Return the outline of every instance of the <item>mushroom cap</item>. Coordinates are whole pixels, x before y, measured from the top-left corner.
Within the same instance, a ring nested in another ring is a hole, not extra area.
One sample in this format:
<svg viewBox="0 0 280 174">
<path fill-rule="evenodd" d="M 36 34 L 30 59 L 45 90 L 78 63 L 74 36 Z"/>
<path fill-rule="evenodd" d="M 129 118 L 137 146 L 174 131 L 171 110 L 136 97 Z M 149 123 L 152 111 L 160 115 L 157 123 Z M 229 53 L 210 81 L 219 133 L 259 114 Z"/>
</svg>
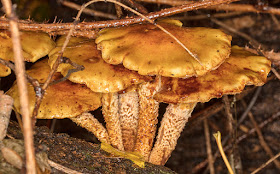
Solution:
<svg viewBox="0 0 280 174">
<path fill-rule="evenodd" d="M 4 77 L 9 75 L 10 73 L 11 75 L 11 69 L 5 66 L 0 63 L 0 77 Z"/>
<path fill-rule="evenodd" d="M 200 77 L 193 77 L 185 79 L 180 78 L 176 78 L 162 77 L 162 88 L 153 98 L 159 101 L 169 103 L 184 103 L 203 102 L 207 102 L 213 98 L 219 98 L 225 94 L 233 94 L 240 93 L 244 89 L 245 85 L 252 85 L 261 86 L 266 82 L 267 76 L 270 70 L 271 66 L 271 62 L 267 58 L 255 55 L 235 45 L 232 49 L 230 57 L 218 68 L 215 70 L 211 71 L 205 75 Z"/>
<path fill-rule="evenodd" d="M 84 85 L 74 83 L 68 80 L 52 85 L 48 87 L 42 101 L 37 117 L 39 119 L 47 119 L 58 118 L 58 119 L 75 117 L 87 111 L 92 111 L 96 109 L 101 106 L 101 94 L 92 91 Z M 50 69 L 47 60 L 45 59 L 33 65 L 30 70 L 27 70 L 27 73 L 34 78 L 35 78 L 41 83 L 45 82 L 50 71 Z M 7 94 L 14 98 L 14 105 L 17 112 L 20 112 L 20 107 L 18 89 L 16 82 L 13 86 L 7 93 Z M 28 83 L 28 91 L 30 106 L 29 105 L 31 113 L 34 109 L 35 99 L 35 95 L 34 88 Z M 53 78 L 54 80 L 62 78 L 62 76 L 60 73 L 56 73 Z"/>
<path fill-rule="evenodd" d="M 55 47 L 55 43 L 50 37 L 47 33 L 39 32 L 20 32 L 20 37 L 23 53 L 24 60 L 30 62 L 34 62 L 41 58 L 45 56 Z M 0 33 L 0 58 L 4 59 L 5 60 L 12 61 L 14 60 L 13 47 L 11 36 L 9 31 L 3 30 Z M 12 72 L 11 71 L 10 69 L 2 65 L 0 65 L 0 77 L 3 77 L 8 75 Z"/>
<path fill-rule="evenodd" d="M 231 37 L 218 29 L 202 28 L 187 28 L 179 26 L 178 22 L 169 20 L 166 22 L 159 22 L 159 24 L 181 41 L 191 52 L 197 55 L 202 65 L 198 62 L 181 46 L 172 38 L 154 25 L 150 24 L 145 24 L 114 28 L 107 28 L 100 31 L 96 41 L 97 44 L 102 53 L 102 58 L 108 63 L 116 65 L 122 63 L 127 69 L 138 71 L 139 74 L 144 75 L 159 75 L 171 77 L 180 77 L 201 76 L 211 70 L 215 69 L 229 57 L 231 46 Z"/>
<path fill-rule="evenodd" d="M 72 73 L 68 79 L 76 83 L 86 84 L 90 89 L 96 92 L 108 93 L 111 92 L 117 92 L 126 88 L 132 85 L 138 84 L 152 79 L 151 77 L 139 75 L 136 71 L 132 71 L 127 69 L 121 65 L 112 65 L 105 62 L 101 57 L 100 51 L 96 49 L 96 45 L 93 40 L 88 39 L 84 38 L 79 38 L 71 37 L 69 44 L 62 55 L 68 58 L 72 61 L 80 65 L 84 65 L 85 70 Z M 57 42 L 58 47 L 51 51 L 49 55 L 49 63 L 52 67 L 57 57 L 65 38 L 63 35 Z M 65 76 L 69 70 L 74 68 L 69 64 L 60 64 L 58 71 L 62 73 Z"/>
</svg>

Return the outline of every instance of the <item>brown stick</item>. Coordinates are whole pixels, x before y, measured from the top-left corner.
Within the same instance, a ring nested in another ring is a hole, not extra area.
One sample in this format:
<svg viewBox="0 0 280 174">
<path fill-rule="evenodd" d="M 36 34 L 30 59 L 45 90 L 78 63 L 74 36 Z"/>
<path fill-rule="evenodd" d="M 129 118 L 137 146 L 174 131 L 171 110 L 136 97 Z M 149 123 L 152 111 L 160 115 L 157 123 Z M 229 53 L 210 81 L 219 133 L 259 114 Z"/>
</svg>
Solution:
<svg viewBox="0 0 280 174">
<path fill-rule="evenodd" d="M 272 151 L 268 145 L 267 143 L 266 143 L 260 128 L 257 123 L 252 113 L 253 112 L 248 112 L 248 115 L 251 121 L 254 126 L 259 139 L 261 145 L 265 151 L 269 156 L 271 158 L 275 157 L 274 156 L 273 152 Z M 273 161 L 275 165 L 279 170 L 280 168 L 280 163 L 279 161 L 275 159 L 275 160 Z M 246 109 L 247 105 L 244 100 L 241 100 L 242 104 Z"/>
<path fill-rule="evenodd" d="M 61 63 L 66 60 L 64 59 L 63 58 L 63 53 L 66 48 L 67 44 L 68 44 L 72 34 L 74 32 L 76 24 L 77 24 L 79 20 L 83 10 L 87 7 L 87 5 L 83 5 L 77 15 L 74 21 L 71 25 L 70 29 L 67 35 L 62 47 L 54 64 L 45 82 L 42 86 L 40 93 L 36 97 L 35 105 L 32 116 L 33 120 L 33 126 L 35 125 L 36 121 L 36 117 L 45 92 L 47 88 L 51 82 L 52 78 L 56 72 L 60 63 Z"/>
<path fill-rule="evenodd" d="M 26 169 L 28 174 L 35 174 L 36 172 L 36 164 L 34 147 L 33 136 L 32 124 L 30 116 L 29 105 L 28 95 L 27 90 L 27 84 L 25 76 L 25 68 L 21 45 L 20 40 L 20 36 L 17 21 L 17 17 L 12 10 L 12 4 L 10 0 L 2 0 L 2 3 L 5 9 L 6 13 L 7 16 L 9 20 L 9 24 L 11 32 L 13 47 L 15 62 L 16 74 L 19 92 L 19 95 L 23 119 L 23 129 L 24 139 L 26 158 Z"/>
<path fill-rule="evenodd" d="M 54 162 L 55 161 L 48 160 L 48 164 L 52 167 L 58 170 L 64 172 L 62 173 L 73 174 L 82 174 L 82 173 L 71 169 L 66 167 Z"/>
<path fill-rule="evenodd" d="M 280 30 L 280 23 L 274 14 L 271 14 L 271 17 L 276 26 L 277 29 Z"/>
<path fill-rule="evenodd" d="M 206 145 L 207 153 L 208 161 L 210 172 L 210 174 L 215 174 L 214 162 L 212 153 L 211 146 L 210 136 L 208 123 L 207 118 L 203 120 L 204 126 L 204 132 L 206 141 Z"/>
<path fill-rule="evenodd" d="M 120 19 L 123 15 L 122 7 L 116 4 L 114 4 L 117 16 L 117 18 L 119 18 Z"/>
<path fill-rule="evenodd" d="M 280 75 L 275 68 L 272 67 L 271 70 L 278 79 L 279 81 L 280 79 Z"/>
<path fill-rule="evenodd" d="M 117 17 L 115 15 L 109 14 L 94 10 L 86 8 L 86 9 L 83 10 L 83 13 L 93 16 L 106 18 L 111 19 L 117 19 Z M 81 8 L 81 6 L 72 2 L 63 0 L 59 2 L 61 3 L 61 4 L 68 7 L 73 9 L 80 10 Z"/>
<path fill-rule="evenodd" d="M 261 8 L 259 8 L 256 6 L 248 4 L 220 4 L 222 5 L 208 7 L 205 9 L 208 9 L 220 11 L 233 11 L 244 12 L 263 13 L 267 13 L 271 14 L 280 15 L 280 9 L 267 6 L 265 6 Z M 152 3 L 160 4 L 164 4 L 174 6 L 193 3 L 193 1 L 186 1 L 188 2 L 181 0 L 139 0 L 137 1 Z"/>
<path fill-rule="evenodd" d="M 262 128 L 270 123 L 276 119 L 280 117 L 280 112 L 277 112 L 267 119 L 263 121 L 258 125 L 261 130 Z M 192 173 L 197 173 L 201 168 L 205 167 L 208 163 L 208 159 L 206 159 L 200 163 L 193 168 L 191 172 Z M 250 131 L 242 135 L 237 138 L 236 143 L 238 143 L 245 139 L 250 135 L 256 132 L 256 129 L 254 128 L 253 127 Z M 228 145 L 224 147 L 224 151 L 226 151 L 230 149 L 231 148 L 231 144 L 229 145 Z M 214 157 L 214 162 L 218 156 L 219 152 L 217 151 L 216 150 Z"/>
<path fill-rule="evenodd" d="M 242 12 L 225 12 L 227 13 L 222 13 L 210 14 L 212 15 L 208 14 L 204 14 L 198 15 L 188 16 L 172 17 L 170 18 L 180 20 L 182 21 L 187 20 L 189 21 L 192 20 L 200 20 L 214 18 L 224 18 L 236 16 L 243 14 Z"/>
<path fill-rule="evenodd" d="M 37 80 L 33 78 L 27 74 L 25 74 L 26 77 L 29 83 L 34 87 L 35 93 L 36 93 L 41 89 L 37 89 L 40 88 L 40 84 L 39 84 L 38 80 Z M 8 67 L 14 71 L 15 73 L 15 65 L 12 63 L 8 61 L 1 58 L 0 59 L 0 64 L 2 64 Z"/>
<path fill-rule="evenodd" d="M 225 3 L 229 3 L 234 2 L 239 0 L 206 0 L 204 1 L 194 2 L 189 4 L 183 5 L 176 7 L 164 9 L 158 12 L 154 12 L 146 14 L 145 17 L 149 18 L 150 19 L 158 19 L 156 18 L 171 16 L 180 13 L 188 11 L 195 10 Z M 145 19 L 141 17 L 130 17 L 132 18 L 128 18 L 117 20 L 104 21 L 88 22 L 83 22 L 76 25 L 75 28 L 77 30 L 90 30 L 98 28 L 113 27 L 132 24 L 143 22 L 145 22 Z M 72 27 L 72 23 L 41 24 L 35 23 L 29 23 L 23 22 L 18 24 L 21 30 L 32 31 L 42 31 L 50 33 L 51 32 L 55 32 L 68 30 Z M 0 25 L 0 29 L 8 29 L 9 25 L 7 20 L 5 19 L 1 19 Z"/>
<path fill-rule="evenodd" d="M 219 11 L 217 10 L 230 11 L 248 12 L 261 13 L 267 13 L 271 14 L 280 15 L 280 9 L 278 8 L 269 7 L 269 6 L 262 8 L 258 8 L 255 6 L 247 4 L 222 4 L 222 5 L 210 7 L 207 9 L 213 9 Z"/>
<path fill-rule="evenodd" d="M 270 159 L 265 163 L 258 168 L 254 171 L 250 174 L 255 174 L 264 168 L 279 157 L 280 157 L 280 151 L 279 153 Z"/>
<path fill-rule="evenodd" d="M 263 45 L 256 40 L 250 36 L 246 34 L 241 32 L 234 28 L 216 19 L 212 18 L 211 21 L 220 26 L 233 33 L 238 35 L 239 36 L 240 36 L 249 41 L 250 44 L 255 48 L 264 47 Z"/>
<path fill-rule="evenodd" d="M 122 0 L 127 3 L 132 7 L 138 11 L 143 14 L 147 14 L 148 12 L 148 11 L 145 7 L 138 3 L 133 0 Z"/>
</svg>

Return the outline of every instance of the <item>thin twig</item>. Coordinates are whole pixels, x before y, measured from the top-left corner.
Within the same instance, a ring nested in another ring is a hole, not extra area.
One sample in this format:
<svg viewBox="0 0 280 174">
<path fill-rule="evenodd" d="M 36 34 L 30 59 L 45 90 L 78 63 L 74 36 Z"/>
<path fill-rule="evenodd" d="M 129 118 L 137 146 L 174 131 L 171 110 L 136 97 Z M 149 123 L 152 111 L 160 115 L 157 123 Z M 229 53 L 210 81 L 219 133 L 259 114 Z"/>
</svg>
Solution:
<svg viewBox="0 0 280 174">
<path fill-rule="evenodd" d="M 116 4 L 114 4 L 117 16 L 118 20 L 119 19 L 123 16 L 123 12 L 121 6 L 120 6 Z"/>
<path fill-rule="evenodd" d="M 275 53 L 272 49 L 271 51 L 259 50 L 258 48 L 254 49 L 250 48 L 246 46 L 245 49 L 246 50 L 250 52 L 255 54 L 259 54 L 260 52 L 266 57 L 271 60 L 274 65 L 279 65 L 280 63 L 280 53 L 276 52 Z"/>
<path fill-rule="evenodd" d="M 221 5 L 209 7 L 205 8 L 208 9 L 220 11 L 233 11 L 244 12 L 263 13 L 267 13 L 271 14 L 280 15 L 280 9 L 267 6 L 265 6 L 261 8 L 259 8 L 253 5 L 247 4 L 221 4 Z M 173 0 L 172 0 L 139 0 L 137 1 L 152 3 L 160 4 L 164 4 L 173 6 L 177 6 L 185 4 L 193 3 L 194 1 Z"/>
<path fill-rule="evenodd" d="M 206 108 L 201 111 L 194 114 L 192 116 L 189 120 L 189 126 L 191 130 L 191 127 L 195 127 L 195 125 L 199 124 L 202 120 L 215 114 L 222 110 L 224 107 L 224 103 L 221 101 L 219 101 Z M 236 101 L 238 101 L 246 96 L 250 93 L 256 88 L 254 87 L 246 89 L 241 93 L 235 96 L 236 97 Z M 231 98 L 230 102 L 234 101 Z"/>
<path fill-rule="evenodd" d="M 254 39 L 250 36 L 249 35 L 239 31 L 232 27 L 227 25 L 224 23 L 213 18 L 212 17 L 211 21 L 231 32 L 249 41 L 249 44 L 252 45 L 253 48 L 257 50 L 248 49 L 250 48 L 245 48 L 245 49 L 254 53 L 257 54 L 264 56 L 270 59 L 273 63 L 278 63 L 279 65 L 280 57 L 280 53 L 276 53 L 272 51 L 265 51 L 267 50 L 267 46 L 258 42 L 258 41 Z"/>
<path fill-rule="evenodd" d="M 38 88 L 40 88 L 40 84 L 39 84 L 38 80 L 33 78 L 26 73 L 25 72 L 25 76 L 29 83 L 34 87 L 35 93 L 39 90 L 35 90 Z M 2 64 L 8 67 L 15 72 L 15 65 L 12 63 L 8 61 L 1 58 L 0 59 L 0 64 Z"/>
<path fill-rule="evenodd" d="M 224 95 L 223 98 L 224 105 L 225 111 L 227 117 L 229 129 L 229 133 L 231 137 L 231 139 L 233 138 L 234 129 L 233 131 L 234 120 L 232 114 L 230 110 L 230 104 L 229 99 L 227 95 Z M 230 143 L 233 143 L 233 141 L 231 140 Z"/>
<path fill-rule="evenodd" d="M 20 128 L 23 133 L 23 126 L 22 119 L 19 113 L 17 112 L 15 112 L 16 117 Z M 14 111 L 16 110 L 14 109 L 13 109 Z"/>
<path fill-rule="evenodd" d="M 251 174 L 255 174 L 264 168 L 279 157 L 280 157 L 280 151 L 279 153 L 270 159 L 265 163 L 261 165 L 261 166 L 251 173 Z"/>
<path fill-rule="evenodd" d="M 86 8 L 83 11 L 83 13 L 93 16 L 106 18 L 111 19 L 117 19 L 117 17 L 116 16 L 111 14 L 105 13 L 98 11 Z M 81 8 L 81 6 L 75 3 L 68 1 L 64 0 L 60 0 L 62 1 L 58 1 L 63 5 L 73 9 L 80 10 Z"/>
<path fill-rule="evenodd" d="M 224 18 L 231 17 L 243 14 L 242 12 L 226 12 L 228 13 L 223 13 L 209 14 L 205 14 L 190 16 L 175 17 L 171 17 L 172 19 L 183 20 L 181 21 L 186 20 L 200 20 L 214 18 Z"/>
<path fill-rule="evenodd" d="M 271 17 L 276 26 L 277 29 L 280 30 L 280 23 L 274 14 L 271 14 Z"/>
<path fill-rule="evenodd" d="M 225 154 L 222 146 L 221 139 L 221 133 L 218 131 L 217 133 L 213 134 L 215 138 L 220 152 L 223 159 L 230 174 L 234 174 L 234 173 L 231 167 Z"/>
<path fill-rule="evenodd" d="M 61 63 L 71 64 L 69 65 L 73 66 L 73 69 L 69 69 L 66 75 L 62 78 L 58 80 L 51 82 L 50 85 L 53 85 L 64 81 L 68 79 L 72 73 L 84 70 L 84 66 L 83 66 L 71 61 L 71 59 L 64 57 L 62 57 L 62 61 Z"/>
<path fill-rule="evenodd" d="M 147 14 L 148 12 L 148 11 L 145 7 L 138 3 L 133 0 L 122 0 L 125 2 L 130 5 L 130 6 L 138 11 L 143 14 Z"/>
<path fill-rule="evenodd" d="M 211 17 L 211 21 L 225 29 L 229 31 L 230 31 L 230 32 L 242 37 L 247 40 L 248 40 L 251 45 L 255 48 L 260 48 L 258 47 L 264 48 L 264 45 L 263 45 L 256 40 L 254 39 L 250 36 L 246 34 L 241 32 L 234 28 L 216 19 L 212 18 Z"/>
<path fill-rule="evenodd" d="M 50 83 L 52 78 L 56 72 L 58 67 L 65 59 L 63 59 L 63 53 L 66 48 L 67 44 L 68 44 L 72 34 L 75 29 L 75 27 L 79 21 L 83 10 L 87 7 L 89 3 L 88 3 L 84 5 L 83 5 L 77 15 L 67 35 L 60 52 L 59 53 L 57 58 L 47 78 L 45 82 L 42 86 L 40 93 L 38 94 L 36 98 L 35 105 L 32 116 L 33 121 L 33 125 L 35 125 L 36 121 L 36 117 L 38 113 L 39 109 L 41 103 L 45 92 Z"/>
<path fill-rule="evenodd" d="M 168 31 L 164 28 L 158 24 L 154 23 L 154 21 L 145 16 L 137 11 L 117 1 L 113 0 L 107 0 L 105 1 L 111 2 L 120 6 L 128 10 L 141 17 L 150 23 L 153 24 L 169 36 L 173 39 L 183 48 L 192 56 L 190 57 L 193 57 L 201 66 L 202 64 L 199 59 L 197 55 L 196 54 L 191 52 L 181 41 Z M 105 0 L 93 0 L 89 2 L 84 5 L 86 6 L 93 3 L 103 1 Z"/>
<path fill-rule="evenodd" d="M 17 81 L 18 85 L 20 102 L 22 115 L 23 115 L 23 129 L 24 139 L 26 158 L 26 169 L 28 174 L 35 174 L 36 172 L 36 165 L 34 145 L 33 138 L 33 132 L 31 118 L 30 119 L 29 103 L 27 89 L 27 84 L 25 76 L 25 68 L 21 45 L 20 40 L 20 36 L 17 21 L 17 17 L 14 13 L 12 9 L 12 4 L 10 0 L 2 0 L 2 3 L 5 9 L 7 17 L 8 17 L 9 21 L 12 39 L 14 56 L 16 73 Z"/>
<path fill-rule="evenodd" d="M 239 119 L 237 125 L 237 127 L 245 120 L 248 114 L 254 105 L 257 100 L 258 97 L 261 91 L 262 87 L 260 86 L 261 87 L 257 87 L 257 89 L 248 106 Z"/>
<path fill-rule="evenodd" d="M 271 70 L 278 79 L 279 81 L 280 79 L 280 75 L 275 68 L 272 67 Z"/>
<path fill-rule="evenodd" d="M 267 13 L 271 14 L 280 15 L 280 10 L 279 8 L 275 8 L 267 6 L 265 6 L 261 8 L 259 8 L 253 5 L 247 4 L 222 4 L 222 5 L 210 7 L 207 9 L 213 9 L 219 11 L 217 10 L 230 11 L 248 12 L 261 13 Z"/>
<path fill-rule="evenodd" d="M 211 148 L 211 144 L 210 137 L 209 128 L 207 119 L 208 118 L 204 119 L 203 124 L 204 122 L 204 131 L 206 142 L 207 154 L 209 167 L 210 169 L 210 174 L 215 174 L 215 171 L 213 157 Z"/>
<path fill-rule="evenodd" d="M 257 134 L 261 145 L 265 151 L 269 156 L 271 158 L 273 158 L 274 155 L 272 151 L 268 145 L 267 143 L 266 143 L 260 128 L 259 127 L 252 113 L 252 111 L 251 113 L 249 110 L 248 115 L 252 123 L 255 128 Z M 279 170 L 280 168 L 280 163 L 279 161 L 275 159 L 275 160 L 273 161 L 275 165 Z M 242 105 L 243 105 L 246 109 L 247 105 L 244 100 L 241 100 Z"/>
<path fill-rule="evenodd" d="M 263 121 L 258 125 L 261 130 L 262 128 L 280 117 L 280 111 L 274 114 L 270 117 L 267 119 Z M 237 144 L 241 142 L 241 141 L 245 139 L 250 135 L 251 135 L 256 132 L 255 128 L 252 128 L 246 133 L 238 137 L 236 141 Z M 197 173 L 200 169 L 205 167 L 208 163 L 208 159 L 205 159 L 205 160 L 196 165 L 192 170 L 191 173 Z M 224 151 L 226 151 L 232 148 L 231 144 L 228 145 L 224 147 Z M 214 162 L 218 156 L 219 152 L 220 151 L 216 151 L 214 155 L 214 160 L 213 158 Z M 224 143 L 224 139 L 222 143 L 223 145 Z"/>
<path fill-rule="evenodd" d="M 49 160 L 48 159 L 48 164 L 52 167 L 58 170 L 68 174 L 83 174 L 83 173 L 76 171 L 72 169 L 66 167 L 54 162 L 55 161 Z"/>
</svg>

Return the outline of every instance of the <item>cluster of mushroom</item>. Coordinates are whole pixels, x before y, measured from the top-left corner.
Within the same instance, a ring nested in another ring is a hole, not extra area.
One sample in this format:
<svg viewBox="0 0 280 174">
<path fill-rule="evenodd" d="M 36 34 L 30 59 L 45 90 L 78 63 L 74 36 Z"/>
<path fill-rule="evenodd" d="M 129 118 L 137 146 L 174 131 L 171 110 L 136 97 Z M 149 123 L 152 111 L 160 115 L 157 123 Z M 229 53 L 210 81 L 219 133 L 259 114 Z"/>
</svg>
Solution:
<svg viewBox="0 0 280 174">
<path fill-rule="evenodd" d="M 158 23 L 181 41 L 192 53 L 198 57 L 199 62 L 172 38 L 153 24 L 145 24 L 114 28 L 108 28 L 100 31 L 96 40 L 84 38 L 71 38 L 63 56 L 86 68 L 82 71 L 72 73 L 66 81 L 50 86 L 47 91 L 39 111 L 38 118 L 69 118 L 83 127 L 94 133 L 101 142 L 108 143 L 120 150 L 137 152 L 143 156 L 146 161 L 160 165 L 164 165 L 175 148 L 177 141 L 197 102 L 206 102 L 213 98 L 220 97 L 224 94 L 233 94 L 241 92 L 246 85 L 263 85 L 270 70 L 270 61 L 264 57 L 254 55 L 236 46 L 231 48 L 231 37 L 220 30 L 207 28 L 182 28 L 182 23 L 176 20 L 170 20 Z M 37 63 L 27 72 L 41 82 L 45 80 L 60 51 L 66 37 L 62 36 L 56 42 L 56 47 L 49 54 L 49 61 L 44 60 Z M 155 135 L 158 119 L 159 102 L 164 102 L 169 104 L 161 122 L 155 144 L 154 143 Z M 88 112 L 101 107 L 106 124 L 106 129 Z M 65 76 L 73 67 L 68 64 L 60 64 L 55 79 Z M 7 93 L 13 97 L 17 98 L 15 85 Z M 31 106 L 35 102 L 34 93 L 30 85 Z M 15 99 L 15 108 L 19 111 L 19 104 Z"/>
</svg>

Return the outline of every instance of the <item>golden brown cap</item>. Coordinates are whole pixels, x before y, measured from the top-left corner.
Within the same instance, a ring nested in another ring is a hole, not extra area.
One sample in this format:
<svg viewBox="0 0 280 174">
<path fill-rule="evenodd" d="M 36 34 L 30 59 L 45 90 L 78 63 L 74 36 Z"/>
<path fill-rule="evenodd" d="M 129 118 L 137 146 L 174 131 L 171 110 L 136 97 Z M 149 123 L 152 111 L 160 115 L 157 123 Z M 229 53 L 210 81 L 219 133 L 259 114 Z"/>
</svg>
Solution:
<svg viewBox="0 0 280 174">
<path fill-rule="evenodd" d="M 108 93 L 109 92 L 117 92 L 126 88 L 132 85 L 142 83 L 142 82 L 151 80 L 151 77 L 139 75 L 137 72 L 129 70 L 125 68 L 121 65 L 112 65 L 105 62 L 101 57 L 100 51 L 96 49 L 96 45 L 93 40 L 91 40 L 84 38 L 78 38 L 72 37 L 70 40 L 69 45 L 64 52 L 63 56 L 68 58 L 79 65 L 83 65 L 85 69 L 71 74 L 68 80 L 78 83 L 85 84 L 92 90 L 96 92 Z M 58 55 L 58 53 L 61 49 L 61 47 L 56 47 L 49 55 L 49 63 L 52 67 Z M 70 64 L 61 64 L 57 70 L 65 76 L 69 70 L 73 68 Z M 62 45 L 66 37 L 62 37 L 57 41 L 58 45 Z"/>
<path fill-rule="evenodd" d="M 23 53 L 24 60 L 30 62 L 34 62 L 41 58 L 45 56 L 55 47 L 55 43 L 50 37 L 48 34 L 41 32 L 20 32 L 20 37 Z M 0 33 L 0 58 L 4 59 L 5 60 L 12 61 L 14 60 L 13 55 L 13 47 L 10 32 L 2 30 Z M 0 77 L 6 76 L 10 74 L 11 70 L 9 68 L 5 67 L 2 65 L 0 65 Z"/>
<path fill-rule="evenodd" d="M 187 79 L 177 78 L 172 78 L 162 77 L 162 87 L 161 91 L 156 94 L 154 98 L 159 101 L 169 103 L 184 103 L 203 102 L 207 102 L 213 98 L 218 98 L 225 94 L 233 94 L 240 93 L 244 89 L 245 85 L 252 85 L 261 86 L 266 82 L 267 76 L 270 70 L 271 66 L 271 62 L 267 58 L 255 55 L 237 46 L 233 46 L 230 58 L 225 61 L 219 68 L 208 73 L 205 76 L 188 78 Z"/>
<path fill-rule="evenodd" d="M 74 83 L 67 80 L 57 84 L 49 86 L 45 94 L 40 107 L 37 118 L 41 119 L 45 119 L 60 118 L 58 119 L 66 118 L 70 118 L 75 117 L 87 111 L 92 111 L 96 109 L 101 106 L 101 94 L 93 92 L 88 88 L 84 85 Z M 32 66 L 30 70 L 27 70 L 27 73 L 34 78 L 38 79 L 40 83 L 43 83 L 46 79 L 50 71 L 50 69 L 47 60 L 42 60 Z M 20 108 L 18 90 L 16 82 L 11 89 L 6 93 L 14 98 L 14 105 L 17 112 L 20 112 Z M 28 92 L 30 104 L 30 111 L 32 112 L 34 108 L 35 100 L 35 93 L 33 87 L 28 83 Z M 59 74 L 61 73 L 56 73 L 53 79 L 58 79 L 64 77 Z"/>
<path fill-rule="evenodd" d="M 201 76 L 213 69 L 215 69 L 229 56 L 231 48 L 231 36 L 228 35 L 217 29 L 203 28 L 187 28 L 178 26 L 178 22 L 172 23 L 170 20 L 166 23 L 158 23 L 181 41 L 191 52 L 197 55 L 203 66 L 198 62 L 181 46 L 172 38 L 154 25 L 148 24 L 137 25 L 115 28 L 107 28 L 100 31 L 96 41 L 97 44 L 102 53 L 102 58 L 107 62 L 114 65 L 123 64 L 127 69 L 138 71 L 139 74 L 144 75 L 159 75 L 171 77 L 180 77 Z"/>
<path fill-rule="evenodd" d="M 5 66 L 0 63 L 0 77 L 3 77 L 7 76 L 11 73 L 11 69 Z"/>
</svg>

